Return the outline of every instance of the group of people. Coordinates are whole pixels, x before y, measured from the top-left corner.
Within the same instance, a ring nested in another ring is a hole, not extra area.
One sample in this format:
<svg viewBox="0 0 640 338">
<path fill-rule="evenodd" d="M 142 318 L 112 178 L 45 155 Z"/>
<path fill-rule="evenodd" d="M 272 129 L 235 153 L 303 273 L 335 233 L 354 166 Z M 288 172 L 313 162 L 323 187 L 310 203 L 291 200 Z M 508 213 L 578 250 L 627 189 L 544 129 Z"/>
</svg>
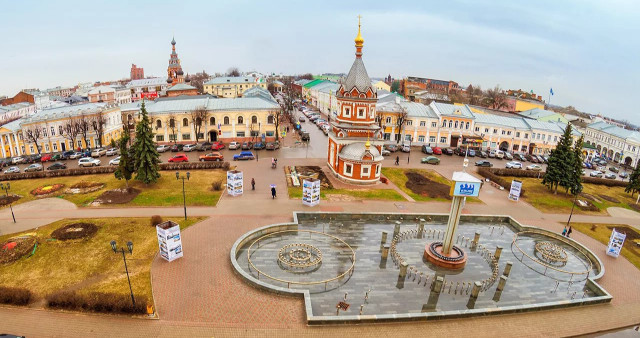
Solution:
<svg viewBox="0 0 640 338">
<path fill-rule="evenodd" d="M 562 235 L 567 237 L 568 238 L 569 238 L 572 232 L 572 228 L 570 225 L 568 229 L 565 227 L 562 232 Z"/>
</svg>

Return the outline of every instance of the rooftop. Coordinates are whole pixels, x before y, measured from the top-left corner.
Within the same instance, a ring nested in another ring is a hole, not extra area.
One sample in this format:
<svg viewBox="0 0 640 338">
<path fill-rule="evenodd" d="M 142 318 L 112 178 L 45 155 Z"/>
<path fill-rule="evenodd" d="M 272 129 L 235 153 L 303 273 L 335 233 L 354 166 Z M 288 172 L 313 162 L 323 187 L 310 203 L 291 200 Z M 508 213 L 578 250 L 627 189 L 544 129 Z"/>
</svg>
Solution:
<svg viewBox="0 0 640 338">
<path fill-rule="evenodd" d="M 206 85 L 229 84 L 233 84 L 254 83 L 259 83 L 264 82 L 264 79 L 259 78 L 255 77 L 216 77 L 204 83 Z"/>
<path fill-rule="evenodd" d="M 173 91 L 192 90 L 196 89 L 197 88 L 190 85 L 182 83 L 179 84 L 175 85 L 168 89 L 167 92 Z"/>
<path fill-rule="evenodd" d="M 149 78 L 134 80 L 130 81 L 126 86 L 128 88 L 134 87 L 149 86 L 153 86 L 166 85 L 166 79 L 164 78 L 159 77 L 155 78 Z"/>
</svg>

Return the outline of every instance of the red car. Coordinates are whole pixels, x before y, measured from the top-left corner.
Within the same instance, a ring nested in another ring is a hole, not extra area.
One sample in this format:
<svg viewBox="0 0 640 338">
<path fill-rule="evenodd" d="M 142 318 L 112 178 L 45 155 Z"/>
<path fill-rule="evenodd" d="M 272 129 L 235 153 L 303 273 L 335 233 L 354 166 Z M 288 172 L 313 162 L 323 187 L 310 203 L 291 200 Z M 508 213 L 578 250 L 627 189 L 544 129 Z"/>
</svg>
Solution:
<svg viewBox="0 0 640 338">
<path fill-rule="evenodd" d="M 442 155 L 442 149 L 439 147 L 433 147 L 432 150 L 433 150 L 433 154 L 436 155 Z"/>
<path fill-rule="evenodd" d="M 51 161 L 52 157 L 52 155 L 50 154 L 45 154 L 41 156 L 41 162 L 46 162 Z"/>
<path fill-rule="evenodd" d="M 222 142 L 218 141 L 217 141 L 213 143 L 211 147 L 211 150 L 218 151 L 225 148 L 225 146 Z"/>
<path fill-rule="evenodd" d="M 187 155 L 183 154 L 177 154 L 169 159 L 168 162 L 187 162 L 189 161 Z"/>
</svg>

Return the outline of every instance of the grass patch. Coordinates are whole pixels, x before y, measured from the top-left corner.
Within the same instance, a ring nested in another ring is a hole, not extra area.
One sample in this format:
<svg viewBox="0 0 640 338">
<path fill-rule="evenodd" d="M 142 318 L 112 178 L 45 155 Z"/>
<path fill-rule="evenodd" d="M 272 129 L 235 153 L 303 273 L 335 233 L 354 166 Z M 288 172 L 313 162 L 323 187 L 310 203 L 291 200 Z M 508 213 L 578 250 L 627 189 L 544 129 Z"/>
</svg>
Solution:
<svg viewBox="0 0 640 338">
<path fill-rule="evenodd" d="M 357 199 L 377 200 L 400 201 L 405 201 L 404 197 L 396 191 L 392 189 L 342 189 L 326 188 L 320 190 L 321 199 L 325 199 L 330 197 L 330 195 L 343 195 L 353 197 Z M 290 199 L 302 199 L 302 187 L 288 187 L 288 194 Z"/>
<path fill-rule="evenodd" d="M 523 199 L 539 210 L 546 213 L 570 213 L 572 206 L 575 197 L 569 193 L 565 193 L 563 188 L 559 188 L 556 195 L 541 184 L 542 179 L 520 177 L 515 179 L 521 180 L 526 193 Z M 583 193 L 595 196 L 598 200 L 590 200 L 600 211 L 586 211 L 576 207 L 573 213 L 584 214 L 607 214 L 606 209 L 610 207 L 620 207 L 633 210 L 630 205 L 635 203 L 635 198 L 632 198 L 630 194 L 624 192 L 624 187 L 609 187 L 602 185 L 583 183 Z M 512 177 L 503 177 L 507 182 L 515 178 Z M 599 195 L 609 196 L 608 200 L 603 198 Z M 613 203 L 616 199 L 620 203 Z M 581 199 L 588 199 L 584 197 L 578 197 Z"/>
<path fill-rule="evenodd" d="M 52 196 L 59 197 L 69 201 L 79 206 L 87 206 L 100 195 L 107 190 L 125 188 L 125 182 L 116 179 L 113 174 L 97 174 L 95 175 L 71 176 L 50 178 L 30 179 L 12 181 L 10 193 L 23 196 L 15 203 L 22 203 L 38 199 L 29 192 L 39 187 L 56 184 L 64 184 L 67 188 L 85 181 L 105 184 L 103 189 L 85 194 L 65 194 L 63 189 Z M 176 180 L 174 172 L 166 171 L 160 171 L 161 176 L 157 183 L 149 185 L 133 180 L 129 181 L 129 186 L 141 190 L 140 194 L 130 202 L 119 206 L 179 206 L 183 205 L 182 186 L 182 180 Z M 222 170 L 192 170 L 190 180 L 185 182 L 186 204 L 192 206 L 216 206 L 222 191 L 212 191 L 211 184 L 218 179 L 226 182 L 226 173 Z"/>
<path fill-rule="evenodd" d="M 634 229 L 627 225 L 613 224 L 578 223 L 571 223 L 572 228 L 606 245 L 608 245 L 611 234 L 613 228 L 620 232 L 621 231 L 627 234 L 623 247 L 620 254 L 630 261 L 636 268 L 640 269 L 640 246 L 635 243 L 640 243 L 640 235 L 637 230 Z"/>
<path fill-rule="evenodd" d="M 151 264 L 158 249 L 157 237 L 155 227 L 150 226 L 150 218 L 139 218 L 66 219 L 49 224 L 35 230 L 0 237 L 0 243 L 17 236 L 28 234 L 38 239 L 38 245 L 35 254 L 12 263 L 0 265 L 0 287 L 18 287 L 30 290 L 36 298 L 42 298 L 51 293 L 61 291 L 74 291 L 79 293 L 104 292 L 129 295 L 129 290 L 121 254 L 116 254 L 111 250 L 110 241 L 115 239 L 119 246 L 126 246 L 126 241 L 133 241 L 133 254 L 127 254 L 127 261 L 134 294 L 152 299 L 150 274 Z M 90 238 L 64 241 L 50 240 L 51 233 L 59 228 L 72 223 L 92 223 L 98 226 L 96 234 Z M 167 218 L 179 224 L 184 229 L 205 218 L 203 217 L 191 217 L 185 221 L 184 218 Z"/>
<path fill-rule="evenodd" d="M 409 179 L 406 174 L 409 173 L 415 173 L 421 175 L 431 181 L 447 186 L 451 186 L 452 182 L 433 170 L 429 169 L 413 169 L 391 168 L 382 167 L 382 174 L 394 184 L 410 196 L 416 201 L 422 202 L 439 201 L 450 201 L 450 198 L 436 197 L 432 197 L 415 193 L 406 186 Z M 481 202 L 478 198 L 472 197 L 468 197 L 467 202 L 477 203 Z"/>
</svg>

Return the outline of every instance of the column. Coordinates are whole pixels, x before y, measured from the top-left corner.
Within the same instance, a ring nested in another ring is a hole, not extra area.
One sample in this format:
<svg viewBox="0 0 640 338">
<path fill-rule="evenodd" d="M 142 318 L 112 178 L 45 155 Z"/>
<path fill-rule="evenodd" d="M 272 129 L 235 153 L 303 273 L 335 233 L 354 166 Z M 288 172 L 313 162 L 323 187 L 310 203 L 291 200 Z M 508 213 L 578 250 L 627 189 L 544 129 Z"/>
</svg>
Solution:
<svg viewBox="0 0 640 338">
<path fill-rule="evenodd" d="M 464 197 L 458 196 L 454 196 L 453 199 L 448 221 L 446 232 L 443 243 L 442 254 L 446 255 L 450 255 L 453 246 L 455 241 L 454 239 L 457 228 L 462 210 L 463 201 Z"/>
<path fill-rule="evenodd" d="M 5 149 L 4 136 L 4 135 L 0 135 L 0 144 L 2 156 L 4 158 L 8 157 L 6 155 Z"/>
<path fill-rule="evenodd" d="M 16 156 L 14 152 L 13 143 L 12 144 L 12 139 L 11 135 L 13 135 L 14 134 L 9 134 L 7 137 L 9 144 L 9 156 L 14 157 L 12 156 Z"/>
<path fill-rule="evenodd" d="M 19 143 L 19 139 L 16 133 L 14 133 L 14 138 L 16 142 L 16 149 L 18 156 L 22 156 L 22 154 Z"/>
</svg>

